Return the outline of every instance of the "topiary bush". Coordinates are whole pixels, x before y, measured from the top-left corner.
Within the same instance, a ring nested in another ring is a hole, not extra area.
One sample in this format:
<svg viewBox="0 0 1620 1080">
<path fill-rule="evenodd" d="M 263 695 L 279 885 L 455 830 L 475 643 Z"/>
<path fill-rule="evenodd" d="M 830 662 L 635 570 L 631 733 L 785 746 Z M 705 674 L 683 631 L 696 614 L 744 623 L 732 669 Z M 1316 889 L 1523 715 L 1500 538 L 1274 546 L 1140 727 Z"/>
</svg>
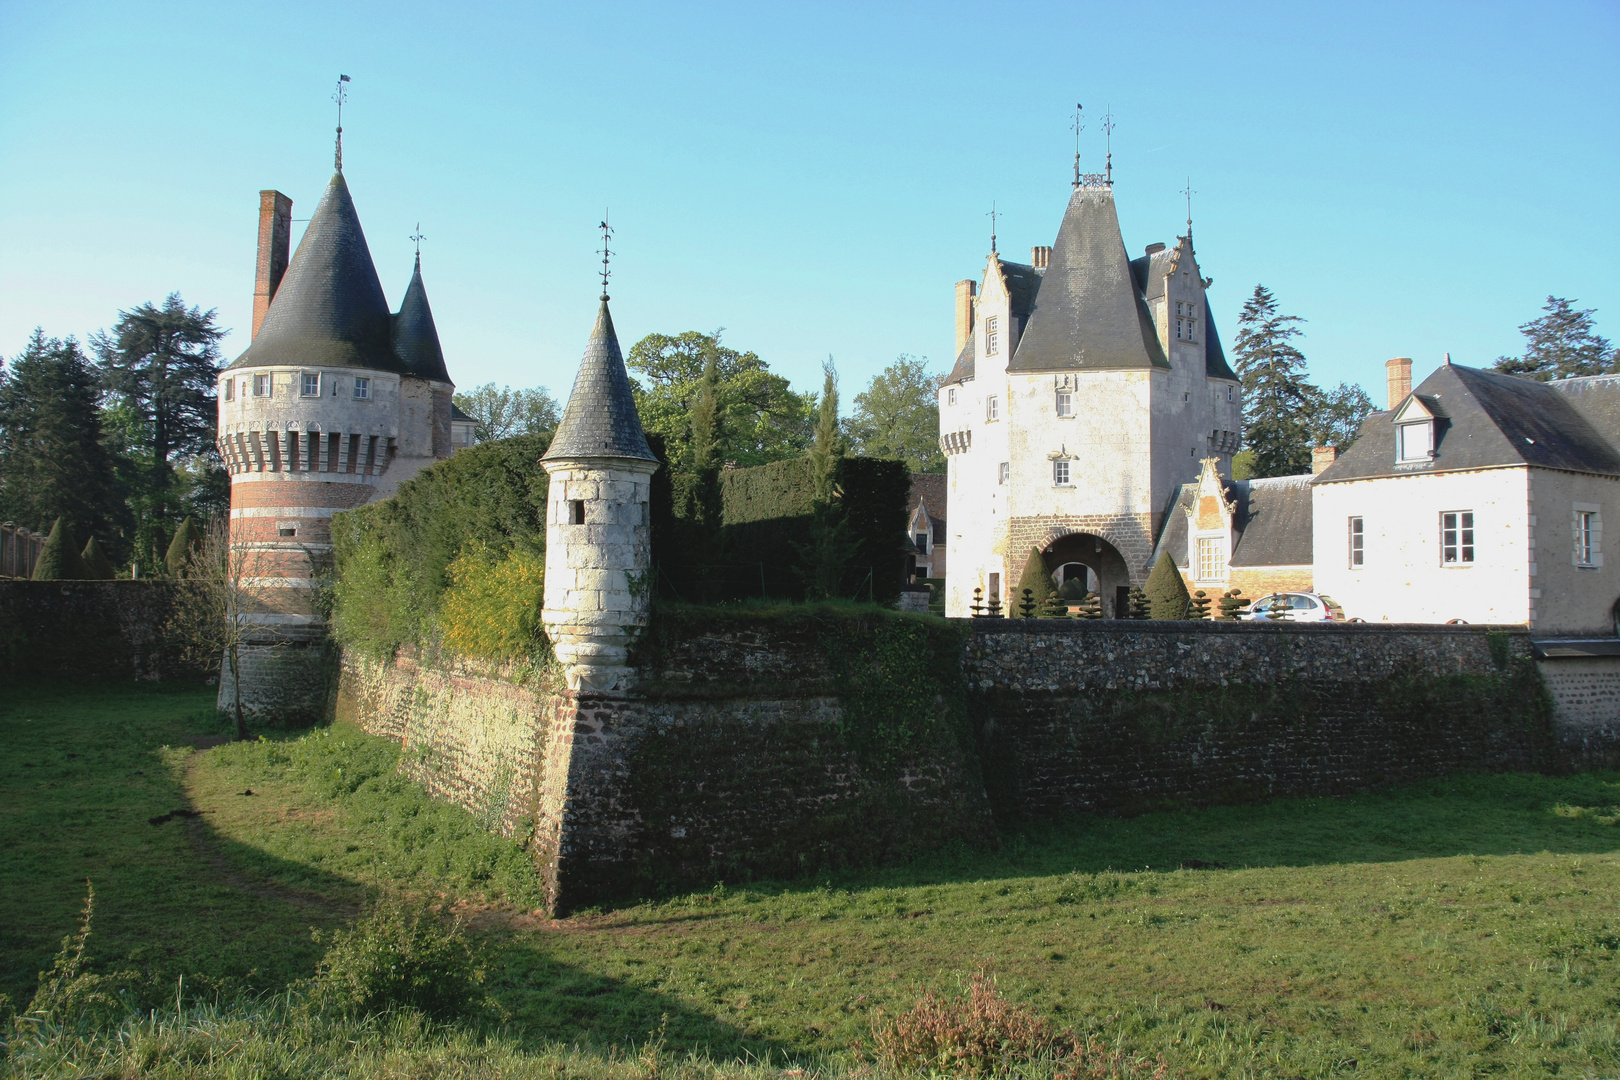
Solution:
<svg viewBox="0 0 1620 1080">
<path fill-rule="evenodd" d="M 80 554 L 86 578 L 96 580 L 109 580 L 116 577 L 116 571 L 110 560 L 105 554 L 95 537 L 91 536 Z"/>
<path fill-rule="evenodd" d="M 1149 575 L 1144 591 L 1151 609 L 1151 617 L 1155 620 L 1185 620 L 1190 604 L 1190 598 L 1180 572 L 1168 551 L 1162 553 Z"/>
<path fill-rule="evenodd" d="M 1015 595 L 1021 597 L 1029 595 L 1032 602 L 1032 612 L 1045 607 L 1047 598 L 1056 590 L 1039 548 L 1032 547 L 1021 575 Z"/>
<path fill-rule="evenodd" d="M 472 950 L 459 921 L 447 923 L 430 909 L 386 899 L 350 929 L 334 931 L 310 988 L 314 1004 L 351 1015 L 366 1016 L 404 1008 L 413 1009 L 437 1019 L 451 1019 L 478 1011 L 484 1004 L 485 971 Z"/>
<path fill-rule="evenodd" d="M 32 573 L 32 579 L 37 581 L 85 579 L 88 575 L 80 554 L 80 547 L 70 525 L 60 516 L 54 523 Z"/>
<path fill-rule="evenodd" d="M 187 516 L 177 529 L 168 547 L 165 557 L 165 562 L 169 575 L 177 578 L 183 576 L 194 553 L 202 547 L 203 535 L 191 516 Z"/>
</svg>

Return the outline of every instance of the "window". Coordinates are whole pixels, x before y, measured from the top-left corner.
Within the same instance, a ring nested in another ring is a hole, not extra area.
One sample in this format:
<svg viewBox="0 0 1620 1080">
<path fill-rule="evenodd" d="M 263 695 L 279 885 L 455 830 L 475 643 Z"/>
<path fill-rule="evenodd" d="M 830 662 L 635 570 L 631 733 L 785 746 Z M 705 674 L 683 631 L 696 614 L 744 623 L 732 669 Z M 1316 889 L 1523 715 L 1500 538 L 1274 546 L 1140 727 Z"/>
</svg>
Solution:
<svg viewBox="0 0 1620 1080">
<path fill-rule="evenodd" d="M 986 415 L 987 421 L 991 422 L 998 421 L 1000 417 L 999 404 L 999 396 L 992 395 L 987 398 L 986 411 Z"/>
<path fill-rule="evenodd" d="M 369 390 L 370 378 L 357 378 L 354 380 L 353 397 L 356 399 L 369 399 Z"/>
<path fill-rule="evenodd" d="M 270 396 L 272 391 L 271 375 L 267 374 L 253 375 L 253 392 L 255 396 Z"/>
<path fill-rule="evenodd" d="M 928 550 L 928 532 L 920 532 L 913 535 L 914 545 L 920 553 L 926 554 Z"/>
<path fill-rule="evenodd" d="M 1228 385 L 1228 401 L 1230 402 L 1235 400 L 1235 387 Z"/>
<path fill-rule="evenodd" d="M 1010 462 L 1001 462 L 998 468 L 998 483 L 1004 485 L 1008 483 L 1010 479 Z"/>
<path fill-rule="evenodd" d="M 945 528 L 945 522 L 941 520 L 932 521 L 933 544 L 937 545 L 944 544 L 946 539 Z"/>
<path fill-rule="evenodd" d="M 1600 545 L 1601 525 L 1598 508 L 1589 504 L 1576 504 L 1573 512 L 1572 529 L 1574 544 L 1574 563 L 1580 568 L 1595 568 L 1601 565 Z"/>
<path fill-rule="evenodd" d="M 1176 335 L 1178 340 L 1195 341 L 1194 329 L 1195 325 L 1196 305 L 1190 302 L 1178 302 L 1176 304 Z"/>
<path fill-rule="evenodd" d="M 1056 414 L 1060 417 L 1069 417 L 1073 416 L 1072 392 L 1058 392 L 1056 395 Z"/>
<path fill-rule="evenodd" d="M 956 396 L 957 392 L 955 388 L 951 388 L 947 390 L 947 404 L 953 407 L 956 403 Z"/>
<path fill-rule="evenodd" d="M 1361 568 L 1364 564 L 1364 525 L 1362 517 L 1357 516 L 1348 518 L 1349 542 L 1349 568 Z"/>
<path fill-rule="evenodd" d="M 1432 456 L 1432 424 L 1428 420 L 1423 422 L 1400 424 L 1398 428 L 1398 461 L 1403 462 L 1422 461 L 1429 460 Z"/>
<path fill-rule="evenodd" d="M 585 524 L 585 504 L 583 500 L 569 500 L 570 514 L 570 523 L 577 525 L 581 525 Z"/>
<path fill-rule="evenodd" d="M 1070 485 L 1070 462 L 1066 460 L 1058 460 L 1053 462 L 1053 480 L 1055 485 Z"/>
<path fill-rule="evenodd" d="M 1441 557 L 1443 566 L 1454 566 L 1473 565 L 1475 558 L 1475 533 L 1473 512 L 1459 511 L 1441 513 Z"/>
<path fill-rule="evenodd" d="M 1222 537 L 1200 537 L 1197 541 L 1197 579 L 1201 581 L 1220 581 L 1226 576 L 1225 543 Z"/>
<path fill-rule="evenodd" d="M 295 537 L 297 534 L 297 529 L 295 525 L 292 527 L 282 527 L 278 528 L 278 535 L 281 537 Z"/>
<path fill-rule="evenodd" d="M 234 391 L 235 379 L 227 379 L 222 386 L 223 396 L 226 401 L 230 401 L 234 399 Z"/>
<path fill-rule="evenodd" d="M 320 396 L 320 374 L 314 374 L 306 373 L 302 375 L 302 389 L 301 391 L 303 396 Z"/>
<path fill-rule="evenodd" d="M 993 316 L 985 319 L 985 347 L 987 356 L 998 355 L 998 317 Z"/>
</svg>

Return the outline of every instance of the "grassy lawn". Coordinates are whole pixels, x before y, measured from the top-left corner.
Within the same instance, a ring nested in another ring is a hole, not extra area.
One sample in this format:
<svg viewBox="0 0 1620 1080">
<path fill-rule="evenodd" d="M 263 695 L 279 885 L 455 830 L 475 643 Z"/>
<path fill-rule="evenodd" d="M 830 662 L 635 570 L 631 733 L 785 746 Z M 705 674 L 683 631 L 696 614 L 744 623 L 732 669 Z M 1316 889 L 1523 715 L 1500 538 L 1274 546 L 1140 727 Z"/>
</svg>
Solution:
<svg viewBox="0 0 1620 1080">
<path fill-rule="evenodd" d="M 723 1059 L 784 1054 L 837 1071 L 878 1009 L 892 1013 L 985 967 L 1011 999 L 1133 1051 L 1164 1055 L 1177 1076 L 1617 1076 L 1620 1063 L 1620 775 L 1471 777 L 1336 800 L 1300 800 L 1117 820 L 1088 817 L 1022 826 L 998 852 L 949 850 L 907 866 L 804 883 L 739 883 L 554 923 L 539 917 L 524 852 L 393 776 L 394 746 L 343 726 L 200 751 L 193 744 L 219 732 L 208 691 L 155 687 L 8 691 L 0 711 L 0 961 L 7 994 L 26 1003 L 37 973 L 73 926 L 87 876 L 95 882 L 99 911 L 90 950 L 103 968 L 139 967 L 155 1002 L 179 979 L 226 1002 L 239 990 L 274 990 L 311 973 L 320 951 L 309 930 L 350 922 L 371 895 L 400 891 L 439 898 L 468 916 L 492 964 L 492 990 L 510 1015 L 506 1054 L 560 1042 L 600 1048 L 644 1040 L 661 1027 L 669 1047 Z M 580 1074 L 582 1065 L 551 1058 L 544 1075 Z M 148 820 L 178 808 L 202 813 L 150 826 Z"/>
</svg>

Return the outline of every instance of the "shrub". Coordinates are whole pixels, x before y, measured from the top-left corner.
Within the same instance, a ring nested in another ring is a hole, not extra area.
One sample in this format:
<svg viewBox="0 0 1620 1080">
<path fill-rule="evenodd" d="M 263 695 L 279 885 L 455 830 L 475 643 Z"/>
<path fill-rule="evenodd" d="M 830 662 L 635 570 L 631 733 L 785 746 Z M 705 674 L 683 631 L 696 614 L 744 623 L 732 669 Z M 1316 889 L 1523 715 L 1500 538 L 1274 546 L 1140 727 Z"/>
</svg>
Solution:
<svg viewBox="0 0 1620 1080">
<path fill-rule="evenodd" d="M 526 548 L 514 548 L 503 557 L 496 556 L 482 542 L 472 543 L 449 567 L 450 586 L 442 598 L 438 619 L 444 645 L 456 652 L 497 662 L 530 657 L 547 646 L 541 621 L 544 591 L 544 557 Z"/>
<path fill-rule="evenodd" d="M 194 552 L 202 547 L 203 537 L 193 518 L 187 516 L 175 532 L 165 556 L 165 563 L 171 577 L 179 577 L 183 575 Z"/>
<path fill-rule="evenodd" d="M 445 923 L 433 910 L 395 900 L 383 901 L 350 929 L 334 931 L 311 987 L 313 1003 L 354 1015 L 369 1015 L 406 1007 L 438 1019 L 447 1019 L 473 1012 L 484 1003 L 480 989 L 485 977 L 459 922 Z"/>
<path fill-rule="evenodd" d="M 80 553 L 80 549 L 71 527 L 64 519 L 59 517 L 54 524 L 34 568 L 32 575 L 32 580 L 71 580 L 82 579 L 87 576 Z"/>
<path fill-rule="evenodd" d="M 1144 591 L 1151 608 L 1151 617 L 1155 620 L 1180 620 L 1186 618 L 1191 601 L 1180 573 L 1170 554 L 1167 550 L 1162 554 L 1150 573 Z"/>
<path fill-rule="evenodd" d="M 80 555 L 86 578 L 97 580 L 110 580 L 116 576 L 116 570 L 98 543 L 95 537 L 91 535 Z"/>
<path fill-rule="evenodd" d="M 87 893 L 77 933 L 64 938 L 51 970 L 39 974 L 39 987 L 28 1009 L 16 1019 L 17 1026 L 68 1027 L 99 1024 L 128 1011 L 129 1007 L 120 998 L 121 987 L 137 978 L 136 973 L 127 972 L 105 975 L 90 972 L 86 949 L 92 928 L 94 901 L 93 887 L 87 879 Z"/>
<path fill-rule="evenodd" d="M 1039 549 L 1032 547 L 1020 578 L 1016 595 L 1023 597 L 1027 594 L 1033 602 L 1032 612 L 1044 608 L 1048 597 L 1056 590 Z"/>
</svg>

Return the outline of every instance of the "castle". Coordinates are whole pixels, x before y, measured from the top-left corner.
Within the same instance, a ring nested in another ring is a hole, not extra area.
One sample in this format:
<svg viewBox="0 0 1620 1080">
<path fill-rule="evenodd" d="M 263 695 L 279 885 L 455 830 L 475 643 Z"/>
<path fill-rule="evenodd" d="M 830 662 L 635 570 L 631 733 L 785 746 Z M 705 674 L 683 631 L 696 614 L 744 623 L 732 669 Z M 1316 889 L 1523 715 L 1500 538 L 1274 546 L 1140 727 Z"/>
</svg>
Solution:
<svg viewBox="0 0 1620 1080">
<path fill-rule="evenodd" d="M 218 446 L 231 478 L 230 534 L 239 574 L 254 600 L 244 619 L 254 627 L 255 642 L 244 650 L 243 705 L 303 714 L 317 707 L 324 693 L 325 624 L 315 602 L 315 586 L 328 571 L 331 515 L 391 494 L 400 483 L 470 440 L 471 422 L 452 407 L 453 389 L 421 274 L 420 252 L 398 313 L 390 311 L 341 167 L 341 148 L 338 167 L 289 261 L 292 200 L 277 190 L 261 191 L 252 343 L 220 376 L 218 388 Z M 221 679 L 220 707 L 233 703 L 232 679 Z"/>
<path fill-rule="evenodd" d="M 1203 458 L 1226 476 L 1240 443 L 1242 404 L 1239 380 L 1227 363 L 1207 301 L 1189 227 L 1173 248 L 1157 242 L 1132 261 L 1123 244 L 1110 179 L 1079 175 L 1053 246 L 1033 248 L 1030 264 L 1008 262 L 992 247 L 980 284 L 968 279 L 956 285 L 956 363 L 939 390 L 941 446 L 947 456 L 950 572 L 946 588 L 946 615 L 969 616 L 977 589 L 985 602 L 1008 600 L 1032 550 L 1039 550 L 1059 585 L 1083 576 L 1086 590 L 1100 594 L 1108 614 L 1122 613 L 1130 587 L 1144 583 L 1166 513 L 1183 485 L 1198 476 Z"/>
</svg>

